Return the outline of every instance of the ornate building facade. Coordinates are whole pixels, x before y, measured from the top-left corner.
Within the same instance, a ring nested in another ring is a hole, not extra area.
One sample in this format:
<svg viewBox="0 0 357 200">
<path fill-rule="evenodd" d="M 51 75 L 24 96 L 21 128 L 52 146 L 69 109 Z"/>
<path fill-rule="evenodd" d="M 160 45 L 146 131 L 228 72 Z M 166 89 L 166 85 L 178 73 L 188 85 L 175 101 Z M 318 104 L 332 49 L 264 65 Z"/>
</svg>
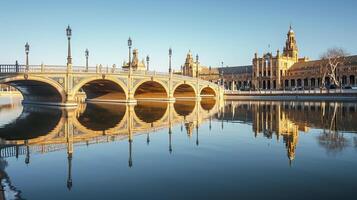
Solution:
<svg viewBox="0 0 357 200">
<path fill-rule="evenodd" d="M 282 89 L 283 84 L 282 83 L 283 78 L 287 75 L 287 71 L 296 63 L 302 62 L 306 62 L 309 60 L 305 57 L 303 58 L 299 58 L 298 49 L 294 31 L 290 28 L 287 34 L 287 38 L 285 46 L 282 55 L 278 49 L 275 56 L 271 53 L 265 53 L 262 57 L 258 57 L 257 52 L 255 55 L 252 62 L 252 71 L 253 71 L 252 75 L 253 83 L 252 87 L 255 89 Z"/>
<path fill-rule="evenodd" d="M 133 70 L 142 71 L 143 71 L 147 70 L 144 59 L 143 59 L 140 61 L 139 62 L 138 49 L 134 49 L 133 51 L 133 55 L 132 59 L 131 64 Z M 124 61 L 123 64 L 122 68 L 124 69 L 128 69 L 129 67 L 129 63 Z"/>
<path fill-rule="evenodd" d="M 195 71 L 198 66 L 198 74 L 200 78 L 223 85 L 228 90 L 285 90 L 322 88 L 330 85 L 329 78 L 322 80 L 324 77 L 321 68 L 322 60 L 317 60 L 311 61 L 306 57 L 299 57 L 299 51 L 295 33 L 291 26 L 290 26 L 282 53 L 278 49 L 275 55 L 271 52 L 263 54 L 260 58 L 256 52 L 252 61 L 252 65 L 228 67 L 214 67 L 216 68 L 202 66 L 195 63 L 190 53 L 188 54 L 184 65 L 181 69 L 181 74 L 194 77 L 196 76 Z M 343 86 L 357 86 L 357 56 L 348 56 L 345 63 L 337 67 L 336 73 L 338 82 Z"/>
<path fill-rule="evenodd" d="M 205 67 L 201 66 L 197 59 L 196 61 L 195 61 L 192 55 L 191 51 L 190 50 L 187 54 L 184 65 L 182 66 L 181 67 L 181 74 L 186 76 L 195 77 L 197 76 L 197 73 L 200 74 L 202 73 L 202 69 L 208 67 Z"/>
</svg>

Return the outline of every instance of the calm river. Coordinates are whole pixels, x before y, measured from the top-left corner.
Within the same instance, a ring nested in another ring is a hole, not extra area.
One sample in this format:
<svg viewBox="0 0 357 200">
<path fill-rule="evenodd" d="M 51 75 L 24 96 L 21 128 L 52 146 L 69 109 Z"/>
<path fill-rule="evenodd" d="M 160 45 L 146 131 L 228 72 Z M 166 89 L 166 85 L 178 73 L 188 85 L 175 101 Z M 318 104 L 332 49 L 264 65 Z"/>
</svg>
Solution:
<svg viewBox="0 0 357 200">
<path fill-rule="evenodd" d="M 279 199 L 356 199 L 357 190 L 357 103 L 346 102 L 230 101 L 220 103 L 213 100 L 191 101 L 179 101 L 175 103 L 146 102 L 133 106 L 109 104 L 84 104 L 73 110 L 64 110 L 53 108 L 33 106 L 22 106 L 18 98 L 0 97 L 0 176 L 2 189 L 0 199 L 58 200 L 69 199 L 103 200 L 118 199 Z"/>
</svg>

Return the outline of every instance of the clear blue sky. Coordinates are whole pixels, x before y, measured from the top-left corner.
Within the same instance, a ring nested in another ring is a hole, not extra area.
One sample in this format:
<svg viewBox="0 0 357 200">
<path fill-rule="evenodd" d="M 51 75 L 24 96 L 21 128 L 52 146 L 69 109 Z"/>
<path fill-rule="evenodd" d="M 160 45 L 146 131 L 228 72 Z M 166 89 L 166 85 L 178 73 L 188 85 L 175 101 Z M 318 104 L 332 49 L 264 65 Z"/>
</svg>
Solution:
<svg viewBox="0 0 357 200">
<path fill-rule="evenodd" d="M 63 0 L 59 1 L 39 0 L 24 1 L 16 0 L 1 0 L 0 5 L 0 21 L 1 27 L 0 36 L 0 63 L 13 63 L 17 60 L 24 63 L 24 45 L 27 41 L 31 44 L 30 64 L 66 64 L 66 43 L 65 28 L 69 23 L 73 30 L 72 48 L 74 65 L 85 65 L 84 48 L 90 49 L 90 65 L 101 64 L 121 64 L 127 57 L 127 40 L 130 35 L 133 40 L 133 47 L 139 49 L 139 57 L 144 58 L 148 53 L 151 58 L 151 68 L 160 71 L 167 71 L 168 55 L 168 47 L 173 47 L 173 64 L 176 69 L 182 64 L 189 49 L 195 53 L 199 53 L 201 64 L 216 66 L 222 61 L 227 65 L 241 65 L 250 64 L 255 51 L 261 54 L 268 51 L 268 44 L 272 45 L 270 51 L 282 50 L 290 22 L 296 33 L 301 56 L 307 56 L 315 60 L 327 48 L 336 46 L 345 48 L 350 54 L 357 54 L 357 17 L 356 13 L 357 1 L 353 0 L 329 1 L 318 0 L 310 1 L 273 0 L 269 1 L 209 0 L 151 0 L 122 0 L 118 1 L 90 0 Z"/>
</svg>

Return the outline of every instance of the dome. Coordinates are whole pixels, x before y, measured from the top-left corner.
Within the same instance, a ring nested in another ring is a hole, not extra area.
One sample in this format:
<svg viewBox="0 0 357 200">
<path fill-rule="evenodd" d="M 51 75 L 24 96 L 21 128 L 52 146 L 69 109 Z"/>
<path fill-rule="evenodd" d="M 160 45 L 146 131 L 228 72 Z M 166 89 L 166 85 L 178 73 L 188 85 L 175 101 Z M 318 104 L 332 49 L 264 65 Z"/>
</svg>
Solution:
<svg viewBox="0 0 357 200">
<path fill-rule="evenodd" d="M 289 33 L 294 33 L 294 29 L 293 31 L 291 24 L 289 28 Z"/>
</svg>

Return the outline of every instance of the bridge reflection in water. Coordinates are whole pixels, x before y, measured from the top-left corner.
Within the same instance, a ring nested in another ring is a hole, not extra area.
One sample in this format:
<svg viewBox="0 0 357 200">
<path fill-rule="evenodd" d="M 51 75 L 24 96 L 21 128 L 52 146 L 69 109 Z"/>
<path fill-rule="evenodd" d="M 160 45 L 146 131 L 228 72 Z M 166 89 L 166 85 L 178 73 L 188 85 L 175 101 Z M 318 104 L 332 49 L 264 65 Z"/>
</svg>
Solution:
<svg viewBox="0 0 357 200">
<path fill-rule="evenodd" d="M 181 131 L 186 131 L 189 137 L 193 137 L 194 132 L 196 140 L 194 144 L 199 145 L 199 126 L 207 120 L 211 129 L 211 120 L 220 121 L 223 130 L 226 123 L 241 123 L 251 125 L 253 137 L 281 140 L 285 145 L 288 161 L 290 165 L 295 157 L 301 132 L 308 133 L 312 129 L 316 129 L 319 133 L 317 140 L 319 145 L 329 152 L 339 152 L 352 143 L 357 148 L 357 136 L 351 141 L 344 136 L 343 132 L 357 132 L 357 124 L 353 122 L 357 115 L 357 104 L 345 102 L 309 102 L 237 101 L 225 102 L 225 105 L 221 105 L 213 99 L 199 101 L 153 102 L 140 102 L 136 105 L 120 104 L 81 104 L 77 109 L 69 110 L 55 108 L 26 106 L 22 108 L 22 112 L 17 119 L 4 125 L 0 129 L 0 136 L 3 140 L 0 149 L 0 159 L 24 155 L 26 164 L 30 163 L 31 155 L 63 150 L 67 151 L 68 169 L 67 186 L 70 190 L 72 186 L 72 159 L 75 152 L 74 147 L 110 142 L 118 140 L 128 140 L 128 166 L 133 167 L 133 141 L 135 135 L 146 134 L 146 143 L 150 144 L 150 134 L 159 129 L 168 128 L 168 152 L 172 152 L 174 147 L 172 143 L 172 126 L 181 124 Z M 14 109 L 14 106 L 4 106 L 0 109 Z"/>
<path fill-rule="evenodd" d="M 323 134 L 320 139 L 328 139 L 326 134 L 333 133 L 332 139 L 342 139 L 337 133 L 347 131 L 357 131 L 357 124 L 352 122 L 357 116 L 357 105 L 353 103 L 323 102 L 303 102 L 237 101 L 227 102 L 224 106 L 219 104 L 213 99 L 198 101 L 178 101 L 174 103 L 164 102 L 141 102 L 136 105 L 120 104 L 82 104 L 77 109 L 73 110 L 34 106 L 26 106 L 22 108 L 22 112 L 18 118 L 0 127 L 0 136 L 4 141 L 0 151 L 1 157 L 17 156 L 34 152 L 46 152 L 67 149 L 69 153 L 73 153 L 73 144 L 87 144 L 105 142 L 126 138 L 131 142 L 134 134 L 148 134 L 147 142 L 150 142 L 149 133 L 168 127 L 171 134 L 171 127 L 176 124 L 181 124 L 181 130 L 185 128 L 188 136 L 192 136 L 194 132 L 203 121 L 215 119 L 221 121 L 223 129 L 225 123 L 237 122 L 251 124 L 255 138 L 261 134 L 267 138 L 283 139 L 286 144 L 289 159 L 294 160 L 296 146 L 300 132 L 308 132 L 310 128 L 322 129 Z M 325 141 L 326 144 L 338 149 L 342 146 Z M 14 109 L 14 105 L 4 105 L 1 109 Z M 28 152 L 26 148 L 32 148 Z"/>
<path fill-rule="evenodd" d="M 17 119 L 7 124 L 3 125 L 0 130 L 0 136 L 4 141 L 0 151 L 1 158 L 25 155 L 25 163 L 29 165 L 31 154 L 51 152 L 61 150 L 67 150 L 69 171 L 68 176 L 68 188 L 71 188 L 72 183 L 71 178 L 71 163 L 75 145 L 86 145 L 109 142 L 119 140 L 128 139 L 129 143 L 129 167 L 133 166 L 132 157 L 132 146 L 133 136 L 137 134 L 147 134 L 147 142 L 150 143 L 149 133 L 154 132 L 159 129 L 168 128 L 169 138 L 169 151 L 172 152 L 171 129 L 173 125 L 184 123 L 189 137 L 193 131 L 193 127 L 197 127 L 206 120 L 212 119 L 212 116 L 219 111 L 222 106 L 218 105 L 215 99 L 207 99 L 199 101 L 176 101 L 175 103 L 165 102 L 140 102 L 136 105 L 122 104 L 82 104 L 76 109 L 71 110 L 47 107 L 31 106 L 25 106 Z"/>
</svg>

